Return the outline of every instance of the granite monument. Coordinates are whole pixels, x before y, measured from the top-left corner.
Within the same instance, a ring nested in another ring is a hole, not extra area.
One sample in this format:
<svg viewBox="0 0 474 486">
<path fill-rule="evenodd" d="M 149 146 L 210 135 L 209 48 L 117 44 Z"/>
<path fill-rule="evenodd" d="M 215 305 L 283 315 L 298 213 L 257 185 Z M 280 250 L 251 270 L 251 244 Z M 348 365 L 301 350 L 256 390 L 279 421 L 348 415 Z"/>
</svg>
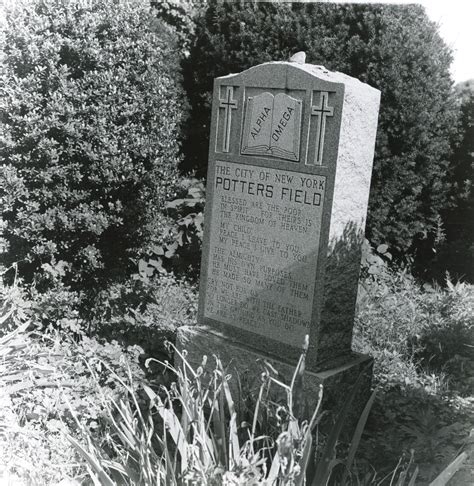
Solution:
<svg viewBox="0 0 474 486">
<path fill-rule="evenodd" d="M 323 67 L 299 62 L 271 62 L 253 67 L 241 73 L 217 78 L 214 85 L 198 321 L 197 326 L 179 328 L 178 347 L 187 349 L 190 362 L 200 362 L 203 354 L 218 354 L 242 372 L 247 368 L 255 368 L 255 359 L 262 358 L 273 361 L 277 369 L 290 377 L 300 355 L 305 336 L 310 335 L 306 361 L 307 389 L 323 382 L 329 389 L 343 383 L 346 390 L 372 358 L 352 352 L 352 332 L 372 168 L 380 95 L 379 91 L 347 75 L 329 71 Z"/>
</svg>

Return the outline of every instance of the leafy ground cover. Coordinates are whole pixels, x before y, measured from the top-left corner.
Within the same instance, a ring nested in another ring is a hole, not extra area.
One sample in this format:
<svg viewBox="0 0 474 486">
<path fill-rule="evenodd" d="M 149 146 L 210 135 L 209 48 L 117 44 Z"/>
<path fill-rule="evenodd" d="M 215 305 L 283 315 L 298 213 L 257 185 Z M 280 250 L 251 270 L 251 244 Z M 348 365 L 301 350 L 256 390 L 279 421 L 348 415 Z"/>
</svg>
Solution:
<svg viewBox="0 0 474 486">
<path fill-rule="evenodd" d="M 14 478 L 14 484 L 55 484 L 66 477 L 81 477 L 86 472 L 83 464 L 72 447 L 68 447 L 64 434 L 68 431 L 74 434 L 77 428 L 76 419 L 94 436 L 100 436 L 106 432 L 100 394 L 108 400 L 116 400 L 121 392 L 112 380 L 104 364 L 112 363 L 116 372 L 123 375 L 128 365 L 132 369 L 137 387 L 144 376 L 136 360 L 141 351 L 136 347 L 122 348 L 116 343 L 101 343 L 93 339 L 85 338 L 78 344 L 62 335 L 46 338 L 26 332 L 26 326 L 22 326 L 15 333 L 3 337 L 0 343 L 0 384 L 2 391 L 0 402 L 0 478 Z"/>
<path fill-rule="evenodd" d="M 79 315 L 80 294 L 56 281 L 51 289 L 41 293 L 33 286 L 28 287 L 18 280 L 14 266 L 2 272 L 13 274 L 13 286 L 0 286 L 0 419 L 0 478 L 13 477 L 14 484 L 54 484 L 66 476 L 82 478 L 86 473 L 85 466 L 65 439 L 66 432 L 77 435 L 78 427 L 89 432 L 93 438 L 105 439 L 107 435 L 106 404 L 115 402 L 126 393 L 116 378 L 130 380 L 137 389 L 147 380 L 148 385 L 155 379 L 146 375 L 143 364 L 148 357 L 167 357 L 164 342 L 171 338 L 177 326 L 194 322 L 197 308 L 197 292 L 194 286 L 179 281 L 170 274 L 163 275 L 157 283 L 136 275 L 126 283 L 111 286 L 105 291 L 97 293 L 94 312 L 89 314 L 89 321 Z"/>
<path fill-rule="evenodd" d="M 4 392 L 0 401 L 0 475 L 15 480 L 14 484 L 57 484 L 65 478 L 74 478 L 83 484 L 90 484 L 90 475 L 84 459 L 67 439 L 68 435 L 89 451 L 91 444 L 117 457 L 128 457 L 119 446 L 111 417 L 116 417 L 120 409 L 114 407 L 122 402 L 122 412 L 136 425 L 139 416 L 130 399 L 134 395 L 140 408 L 147 410 L 151 402 L 145 386 L 156 392 L 163 383 L 169 387 L 170 380 L 159 374 L 154 366 L 144 367 L 146 360 L 153 357 L 167 359 L 164 339 L 171 338 L 178 325 L 195 321 L 197 288 L 169 276 L 155 280 L 137 278 L 128 284 L 111 288 L 103 302 L 107 302 L 95 316 L 94 338 L 83 330 L 72 338 L 68 328 L 45 324 L 45 317 L 37 311 L 48 307 L 31 301 L 22 286 L 3 288 L 0 352 L 0 386 Z M 405 272 L 388 271 L 384 262 L 388 255 L 369 255 L 362 276 L 354 341 L 357 350 L 372 354 L 376 360 L 374 382 L 377 393 L 348 481 L 363 484 L 390 484 L 391 479 L 409 470 L 411 475 L 418 466 L 418 484 L 427 484 L 463 450 L 469 450 L 474 413 L 473 382 L 473 286 L 449 283 L 445 289 L 420 285 Z"/>
<path fill-rule="evenodd" d="M 398 457 L 410 457 L 412 449 L 415 461 L 420 468 L 420 479 L 428 481 L 472 442 L 472 429 L 474 421 L 474 286 L 461 283 L 453 284 L 448 277 L 445 288 L 418 283 L 407 271 L 388 271 L 384 255 L 371 254 L 367 257 L 360 288 L 354 340 L 354 348 L 375 357 L 374 384 L 379 390 L 367 427 L 365 439 L 362 443 L 362 453 L 378 471 Z"/>
</svg>

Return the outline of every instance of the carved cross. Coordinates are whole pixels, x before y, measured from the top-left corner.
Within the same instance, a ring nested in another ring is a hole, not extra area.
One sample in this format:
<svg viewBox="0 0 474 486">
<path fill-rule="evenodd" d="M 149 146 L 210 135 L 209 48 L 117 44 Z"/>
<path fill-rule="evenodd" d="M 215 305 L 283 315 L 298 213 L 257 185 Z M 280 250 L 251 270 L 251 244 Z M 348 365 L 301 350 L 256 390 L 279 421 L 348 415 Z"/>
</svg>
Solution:
<svg viewBox="0 0 474 486">
<path fill-rule="evenodd" d="M 329 93 L 325 91 L 321 91 L 320 100 L 319 104 L 311 107 L 311 116 L 317 116 L 316 141 L 315 161 L 313 165 L 322 165 L 325 135 L 326 125 L 326 117 L 333 116 L 335 108 L 328 106 Z"/>
<path fill-rule="evenodd" d="M 237 101 L 233 99 L 233 86 L 226 86 L 226 95 L 224 99 L 219 99 L 219 108 L 224 108 L 224 127 L 223 148 L 223 152 L 229 152 L 232 111 L 233 109 L 237 109 Z"/>
</svg>

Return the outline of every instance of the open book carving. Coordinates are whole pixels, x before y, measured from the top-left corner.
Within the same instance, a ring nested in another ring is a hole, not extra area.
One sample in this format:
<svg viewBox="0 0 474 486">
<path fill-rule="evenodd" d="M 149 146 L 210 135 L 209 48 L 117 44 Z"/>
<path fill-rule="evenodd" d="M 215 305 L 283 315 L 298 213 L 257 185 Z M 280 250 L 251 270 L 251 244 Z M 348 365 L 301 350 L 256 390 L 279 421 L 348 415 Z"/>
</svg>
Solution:
<svg viewBox="0 0 474 486">
<path fill-rule="evenodd" d="M 250 155 L 272 156 L 293 161 L 299 161 L 300 151 L 300 140 L 302 101 L 282 93 L 275 95 L 265 92 L 256 96 L 248 97 L 246 109 L 241 150 L 241 154 Z"/>
</svg>

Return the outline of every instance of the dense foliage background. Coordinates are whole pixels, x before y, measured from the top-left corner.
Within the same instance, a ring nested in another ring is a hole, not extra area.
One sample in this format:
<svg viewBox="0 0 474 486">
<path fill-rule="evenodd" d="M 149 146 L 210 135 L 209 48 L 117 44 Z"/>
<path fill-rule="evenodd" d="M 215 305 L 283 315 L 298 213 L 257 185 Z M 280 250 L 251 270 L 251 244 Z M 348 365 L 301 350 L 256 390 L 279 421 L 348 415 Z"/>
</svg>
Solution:
<svg viewBox="0 0 474 486">
<path fill-rule="evenodd" d="M 439 254 L 434 262 L 434 269 L 438 276 L 448 269 L 454 275 L 461 276 L 470 283 L 474 282 L 474 196 L 473 183 L 474 161 L 474 80 L 469 80 L 456 86 L 455 92 L 461 107 L 461 130 L 459 142 L 456 146 L 451 161 L 449 172 L 449 176 L 452 183 L 452 189 L 451 193 L 452 203 L 450 207 L 446 209 L 442 215 L 446 227 L 445 244 L 441 246 Z"/>
<path fill-rule="evenodd" d="M 0 41 L 2 60 L 0 83 L 2 87 L 0 148 L 3 164 L 0 175 L 2 212 L 6 225 L 5 236 L 10 244 L 6 262 L 20 261 L 21 275 L 31 281 L 40 269 L 43 281 L 49 276 L 58 276 L 76 287 L 88 289 L 130 272 L 137 265 L 132 262 L 162 227 L 164 202 L 174 195 L 178 172 L 180 125 L 184 115 L 184 101 L 180 86 L 179 59 L 175 54 L 176 38 L 173 30 L 153 15 L 147 1 L 121 2 L 106 0 L 91 2 L 38 0 L 14 6 L 7 11 Z"/>
<path fill-rule="evenodd" d="M 204 177 L 206 168 L 212 82 L 214 77 L 241 71 L 259 63 L 275 60 L 287 60 L 291 54 L 301 50 L 306 52 L 308 62 L 346 73 L 381 90 L 382 94 L 368 222 L 368 237 L 374 243 L 388 242 L 393 252 L 399 254 L 414 250 L 413 245 L 417 240 L 430 238 L 432 244 L 438 227 L 440 211 L 448 206 L 448 196 L 451 183 L 448 177 L 450 145 L 457 132 L 458 107 L 454 99 L 449 71 L 451 56 L 450 50 L 439 36 L 436 25 L 429 20 L 421 6 L 381 5 L 341 5 L 321 3 L 302 4 L 211 1 L 208 9 L 197 21 L 196 40 L 187 63 L 185 85 L 193 109 L 186 147 L 185 169 L 194 169 Z"/>
<path fill-rule="evenodd" d="M 34 0 L 8 14 L 1 42 L 4 68 L 0 76 L 5 96 L 2 101 L 0 147 L 4 163 L 1 174 L 3 211 L 10 251 L 5 262 L 21 261 L 21 274 L 30 280 L 41 267 L 64 281 L 82 288 L 130 274 L 141 252 L 154 240 L 166 240 L 169 244 L 151 255 L 155 260 L 161 251 L 173 256 L 167 267 L 186 273 L 192 266 L 197 276 L 199 238 L 182 238 L 183 228 L 194 227 L 194 208 L 176 213 L 180 224 L 170 231 L 163 224 L 164 202 L 173 197 L 184 197 L 189 184 L 177 188 L 179 161 L 183 172 L 206 176 L 212 82 L 215 77 L 242 70 L 262 62 L 286 59 L 299 49 L 307 52 L 307 61 L 350 74 L 382 90 L 382 98 L 366 235 L 374 245 L 387 242 L 397 261 L 414 262 L 412 269 L 424 278 L 442 281 L 448 269 L 454 278 L 472 278 L 473 228 L 466 224 L 472 217 L 472 85 L 454 91 L 449 73 L 451 53 L 420 6 L 264 3 L 258 2 L 150 2 L 115 2 L 108 0 L 94 3 Z M 185 157 L 181 160 L 179 151 L 182 141 Z M 192 251 L 182 249 L 192 240 Z M 186 96 L 192 108 L 188 118 Z M 200 233 L 201 215 L 195 233 Z"/>
</svg>

